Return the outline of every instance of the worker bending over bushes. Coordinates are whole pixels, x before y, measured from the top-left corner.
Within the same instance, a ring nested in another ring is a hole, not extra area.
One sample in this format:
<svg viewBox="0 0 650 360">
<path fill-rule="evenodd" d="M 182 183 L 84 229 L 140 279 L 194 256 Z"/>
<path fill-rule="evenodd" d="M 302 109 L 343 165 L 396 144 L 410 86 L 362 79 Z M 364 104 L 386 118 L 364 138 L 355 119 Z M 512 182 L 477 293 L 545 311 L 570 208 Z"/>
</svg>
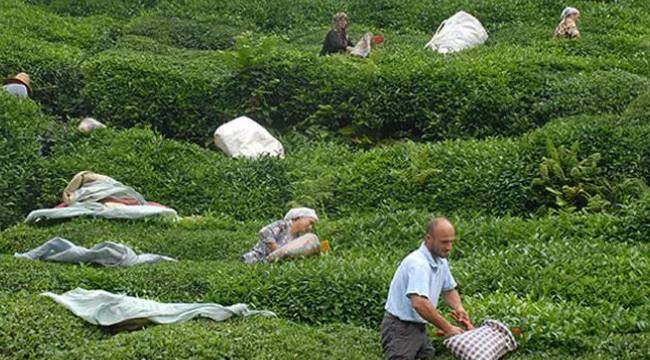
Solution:
<svg viewBox="0 0 650 360">
<path fill-rule="evenodd" d="M 246 263 L 251 264 L 262 262 L 271 262 L 285 257 L 302 256 L 318 252 L 321 246 L 317 237 L 311 233 L 314 224 L 319 220 L 315 210 L 308 208 L 293 208 L 285 215 L 284 219 L 276 221 L 262 228 L 259 233 L 259 240 L 252 250 L 242 255 L 241 260 Z"/>
<path fill-rule="evenodd" d="M 554 34 L 554 38 L 580 38 L 580 33 L 577 24 L 580 17 L 580 13 L 578 9 L 571 7 L 567 7 L 562 11 L 561 16 L 561 21 L 556 28 Z"/>
<path fill-rule="evenodd" d="M 349 38 L 347 31 L 349 22 L 347 14 L 340 12 L 334 15 L 332 19 L 332 28 L 326 35 L 320 55 L 326 55 L 339 53 L 362 57 L 367 57 L 370 53 L 372 45 L 383 42 L 383 36 L 374 36 L 369 32 L 365 34 L 355 46 Z"/>
<path fill-rule="evenodd" d="M 4 80 L 2 88 L 9 93 L 15 96 L 20 97 L 28 97 L 31 93 L 31 79 L 27 73 L 21 72 L 14 76 Z"/>
<path fill-rule="evenodd" d="M 400 264 L 392 279 L 385 308 L 386 311 L 381 326 L 381 343 L 386 359 L 426 359 L 434 356 L 434 349 L 427 336 L 426 324 L 431 323 L 443 331 L 446 336 L 460 335 L 464 330 L 446 320 L 437 309 L 438 298 L 441 294 L 447 304 L 453 308 L 453 315 L 460 322 L 469 321 L 469 317 L 462 304 L 457 288 L 457 284 L 450 271 L 447 259 L 451 251 L 455 237 L 455 228 L 447 218 L 436 218 L 429 222 L 426 235 L 420 248 L 409 254 Z"/>
</svg>

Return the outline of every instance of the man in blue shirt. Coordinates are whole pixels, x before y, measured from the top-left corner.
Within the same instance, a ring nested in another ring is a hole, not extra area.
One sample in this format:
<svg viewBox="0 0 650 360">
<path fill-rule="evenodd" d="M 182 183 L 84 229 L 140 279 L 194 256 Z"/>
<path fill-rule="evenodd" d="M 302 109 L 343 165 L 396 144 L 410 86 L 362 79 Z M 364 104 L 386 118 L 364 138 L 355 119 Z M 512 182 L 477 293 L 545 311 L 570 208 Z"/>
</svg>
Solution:
<svg viewBox="0 0 650 360">
<path fill-rule="evenodd" d="M 431 323 L 444 332 L 447 337 L 463 333 L 461 328 L 453 325 L 444 318 L 437 309 L 438 300 L 441 294 L 447 304 L 452 307 L 457 317 L 461 319 L 469 318 L 463 307 L 459 294 L 456 288 L 457 284 L 450 271 L 447 260 L 455 239 L 455 229 L 447 218 L 436 218 L 429 222 L 423 244 L 418 249 L 407 256 L 400 264 L 392 280 L 385 308 L 386 312 L 381 325 L 381 343 L 386 359 L 428 359 L 434 355 L 434 350 L 426 334 L 426 324 Z"/>
</svg>

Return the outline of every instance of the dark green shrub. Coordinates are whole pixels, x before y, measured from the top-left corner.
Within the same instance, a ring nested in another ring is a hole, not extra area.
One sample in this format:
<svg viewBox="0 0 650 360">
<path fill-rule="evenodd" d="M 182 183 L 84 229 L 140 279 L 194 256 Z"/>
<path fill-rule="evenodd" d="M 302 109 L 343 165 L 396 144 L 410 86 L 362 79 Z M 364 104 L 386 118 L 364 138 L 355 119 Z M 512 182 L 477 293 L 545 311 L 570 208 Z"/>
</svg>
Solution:
<svg viewBox="0 0 650 360">
<path fill-rule="evenodd" d="M 215 100 L 218 94 L 214 92 L 215 81 L 220 78 L 222 70 L 215 67 L 207 61 L 220 59 L 217 55 L 201 58 L 198 71 L 196 65 L 188 64 L 181 58 L 167 58 L 150 54 L 122 51 L 104 53 L 90 61 L 83 64 L 82 69 L 87 82 L 83 92 L 84 100 L 94 108 L 94 114 L 108 124 L 126 127 L 140 125 L 149 126 L 168 136 L 193 140 L 202 144 L 211 138 L 212 133 L 223 120 Z"/>
<path fill-rule="evenodd" d="M 628 120 L 637 121 L 641 123 L 650 123 L 650 92 L 646 92 L 640 96 L 627 107 L 624 114 L 624 118 Z"/>
<path fill-rule="evenodd" d="M 38 196 L 42 176 L 38 137 L 44 134 L 49 124 L 49 120 L 43 117 L 40 113 L 37 105 L 30 100 L 13 97 L 4 91 L 0 91 L 0 197 L 4 200 L 0 210 L 0 229 L 20 220 L 35 202 Z"/>
<path fill-rule="evenodd" d="M 83 77 L 80 70 L 79 62 L 83 52 L 79 49 L 67 46 L 61 47 L 41 40 L 33 39 L 26 41 L 23 36 L 9 32 L 3 32 L 0 36 L 0 51 L 3 55 L 0 59 L 0 73 L 4 77 L 20 72 L 28 72 L 32 78 L 33 98 L 42 105 L 45 111 L 65 117 L 84 114 L 87 110 L 83 100 L 80 95 L 80 90 L 83 85 Z"/>
<path fill-rule="evenodd" d="M 26 0 L 26 2 L 45 6 L 52 11 L 62 15 L 75 16 L 106 15 L 114 17 L 129 17 L 137 15 L 142 11 L 156 6 L 160 0 L 107 0 L 103 1 L 89 0 Z"/>
<path fill-rule="evenodd" d="M 128 33 L 152 38 L 162 43 L 178 47 L 209 50 L 226 49 L 232 46 L 235 42 L 234 37 L 240 33 L 241 29 L 230 25 L 226 22 L 222 23 L 203 22 L 175 17 L 150 16 L 145 15 L 131 21 L 127 29 Z"/>
</svg>

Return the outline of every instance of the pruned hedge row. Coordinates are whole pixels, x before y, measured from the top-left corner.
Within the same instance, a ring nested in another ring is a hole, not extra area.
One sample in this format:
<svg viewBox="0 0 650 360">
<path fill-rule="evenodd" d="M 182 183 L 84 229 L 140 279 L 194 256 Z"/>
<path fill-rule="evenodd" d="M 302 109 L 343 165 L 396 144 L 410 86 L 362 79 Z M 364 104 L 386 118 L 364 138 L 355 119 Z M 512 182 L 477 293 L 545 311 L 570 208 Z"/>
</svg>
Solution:
<svg viewBox="0 0 650 360">
<path fill-rule="evenodd" d="M 136 223 L 120 226 L 101 221 L 94 224 L 82 221 L 42 230 L 20 227 L 0 234 L 4 254 L 20 247 L 22 252 L 46 234 L 56 232 L 73 240 L 75 233 L 83 244 L 90 245 L 101 229 L 108 230 L 96 241 L 121 238 L 141 251 L 155 250 L 173 257 L 184 253 L 198 260 L 183 260 L 178 263 L 136 267 L 128 269 L 112 269 L 36 262 L 3 255 L 0 270 L 5 276 L 0 292 L 28 291 L 35 294 L 44 291 L 62 292 L 76 287 L 97 288 L 134 295 L 152 297 L 161 301 L 206 301 L 222 303 L 245 302 L 275 311 L 283 318 L 312 324 L 343 322 L 376 328 L 380 322 L 388 285 L 399 260 L 418 246 L 428 213 L 387 212 L 368 218 L 348 219 L 345 223 L 323 224 L 323 233 L 331 235 L 334 252 L 324 257 L 270 265 L 247 266 L 235 259 L 240 253 L 230 253 L 225 260 L 209 253 L 223 244 L 226 251 L 237 251 L 223 229 L 232 226 L 218 221 L 211 224 L 179 225 L 183 230 L 175 230 L 179 245 L 162 235 L 167 229 Z M 594 345 L 585 339 L 611 333 L 620 334 L 648 333 L 643 314 L 648 310 L 645 299 L 650 289 L 645 277 L 650 267 L 647 225 L 644 234 L 626 228 L 636 226 L 649 216 L 646 200 L 641 216 L 638 210 L 618 216 L 603 215 L 547 217 L 536 220 L 481 218 L 471 220 L 455 219 L 460 234 L 451 264 L 467 307 L 477 321 L 488 316 L 524 327 L 523 349 L 538 352 L 555 346 L 579 354 L 593 350 Z M 214 227 L 216 246 L 200 240 L 205 227 Z M 246 227 L 238 224 L 236 232 L 247 233 Z M 611 324 L 606 329 L 598 325 L 605 321 Z M 153 244 L 161 237 L 161 245 Z"/>
<path fill-rule="evenodd" d="M 154 39 L 161 43 L 181 48 L 185 48 L 207 50 L 217 50 L 230 48 L 235 42 L 235 37 L 246 30 L 225 21 L 217 22 L 208 22 L 195 19 L 187 19 L 174 16 L 167 17 L 163 16 L 147 15 L 138 17 L 130 21 L 125 31 L 129 34 L 144 36 Z"/>
<path fill-rule="evenodd" d="M 0 312 L 4 320 L 0 324 L 0 356 L 11 358 L 50 358 L 57 359 L 84 358 L 91 354 L 94 359 L 152 358 L 303 358 L 326 359 L 339 358 L 362 359 L 380 357 L 377 332 L 363 328 L 346 325 L 307 326 L 275 318 L 253 317 L 217 323 L 206 320 L 197 320 L 175 325 L 152 326 L 140 331 L 112 334 L 85 323 L 51 299 L 26 292 L 0 293 Z"/>
<path fill-rule="evenodd" d="M 109 175 L 141 192 L 146 198 L 177 209 L 184 215 L 211 212 L 227 214 L 237 219 L 264 219 L 284 212 L 288 201 L 290 181 L 287 175 L 287 163 L 270 158 L 256 160 L 240 159 L 231 159 L 222 154 L 203 149 L 196 145 L 169 141 L 149 131 L 136 129 L 121 131 L 107 129 L 87 137 L 77 134 L 58 142 L 54 147 L 54 154 L 47 162 L 46 179 L 37 204 L 56 204 L 64 186 L 77 171 L 88 170 Z"/>
<path fill-rule="evenodd" d="M 50 120 L 42 116 L 38 107 L 35 103 L 27 99 L 19 99 L 8 94 L 4 91 L 0 91 L 0 196 L 3 200 L 0 209 L 0 229 L 20 220 L 21 215 L 29 211 L 38 198 L 40 191 L 40 166 L 38 137 L 46 132 Z"/>
<path fill-rule="evenodd" d="M 39 180 L 28 192 L 14 192 L 9 186 L 3 192 L 11 204 L 22 204 L 18 207 L 7 207 L 1 223 L 6 226 L 18 221 L 34 208 L 55 206 L 59 201 L 61 191 L 72 176 L 79 171 L 90 170 L 108 175 L 133 187 L 147 198 L 172 206 L 185 215 L 209 212 L 226 214 L 238 220 L 269 219 L 282 215 L 289 205 L 315 206 L 325 216 L 339 217 L 383 207 L 394 209 L 422 209 L 435 212 L 476 211 L 497 215 L 510 213 L 525 215 L 537 210 L 536 195 L 530 191 L 531 181 L 538 176 L 542 159 L 547 155 L 546 142 L 549 137 L 557 145 L 571 146 L 575 141 L 580 144 L 579 157 L 584 158 L 596 152 L 601 154 L 598 176 L 615 184 L 626 178 L 637 178 L 650 183 L 650 154 L 645 140 L 650 136 L 650 125 L 616 117 L 575 117 L 558 120 L 521 138 L 459 141 L 447 141 L 436 144 L 401 143 L 366 151 L 354 150 L 346 145 L 288 142 L 286 159 L 263 158 L 259 160 L 231 159 L 222 154 L 193 145 L 165 139 L 146 129 L 117 130 L 109 129 L 86 136 L 77 133 L 74 122 L 62 127 L 39 114 L 33 103 L 4 96 L 5 108 L 0 126 L 6 133 L 24 137 L 23 143 L 13 148 L 27 156 L 22 166 Z M 36 136 L 50 137 L 54 144 L 47 158 L 36 158 L 40 145 Z M 20 124 L 13 123 L 26 105 L 29 116 L 21 118 Z M 14 167 L 13 159 L 7 158 L 3 164 L 9 169 Z"/>
<path fill-rule="evenodd" d="M 32 98 L 40 104 L 47 112 L 61 115 L 62 117 L 80 115 L 87 112 L 87 108 L 84 104 L 84 100 L 80 96 L 80 91 L 83 86 L 81 69 L 79 67 L 79 62 L 83 51 L 75 47 L 56 45 L 49 42 L 33 38 L 26 41 L 24 36 L 10 32 L 3 32 L 0 36 L 0 51 L 2 55 L 0 59 L 0 73 L 3 77 L 14 75 L 19 72 L 28 72 L 32 80 L 33 90 Z"/>
<path fill-rule="evenodd" d="M 303 50 L 280 49 L 284 44 L 258 50 L 241 45 L 230 52 L 197 63 L 193 69 L 178 66 L 179 61 L 169 57 L 119 51 L 101 55 L 82 65 L 85 81 L 84 100 L 100 118 L 119 126 L 151 126 L 167 136 L 203 143 L 218 125 L 244 113 L 275 130 L 321 128 L 354 138 L 360 141 L 387 138 L 418 138 L 436 140 L 451 138 L 483 137 L 495 135 L 518 135 L 543 124 L 553 118 L 576 114 L 618 113 L 650 86 L 647 77 L 611 68 L 611 64 L 581 61 L 551 53 L 540 56 L 536 50 L 499 47 L 484 49 L 480 56 L 463 55 L 449 59 L 426 54 L 391 55 L 377 62 L 336 57 L 320 58 Z M 549 72 L 545 66 L 558 66 L 564 70 Z M 214 61 L 222 63 L 224 68 L 214 71 Z M 486 57 L 495 57 L 498 52 L 500 58 L 490 62 Z"/>
<path fill-rule="evenodd" d="M 596 284 L 591 281 L 602 272 L 621 271 L 633 278 L 643 276 L 648 263 L 648 245 L 650 209 L 650 198 L 646 198 L 615 216 L 605 214 L 552 216 L 536 219 L 478 217 L 470 220 L 467 215 L 452 218 L 458 228 L 458 242 L 451 261 L 464 290 L 471 293 L 506 289 L 517 294 L 537 297 L 552 296 L 593 306 L 604 305 L 610 298 L 628 306 L 640 306 L 649 289 L 643 281 L 630 281 L 623 284 Z M 303 276 L 310 277 L 311 270 L 317 271 L 324 278 L 304 286 L 315 286 L 321 280 L 332 290 L 354 283 L 357 276 L 365 277 L 361 283 L 371 284 L 376 282 L 365 278 L 389 278 L 396 261 L 417 246 L 423 235 L 425 224 L 431 214 L 421 211 L 392 211 L 388 209 L 372 215 L 355 215 L 342 220 L 324 221 L 316 230 L 321 238 L 330 240 L 334 250 L 332 255 L 319 260 L 309 260 L 276 266 L 242 267 L 235 270 L 224 265 L 224 271 L 231 271 L 254 281 L 265 281 L 259 272 L 268 272 L 269 276 L 278 277 L 277 282 L 286 281 L 288 286 L 300 283 Z M 208 217 L 204 219 L 186 219 L 177 224 L 156 222 L 122 222 L 78 220 L 51 227 L 38 228 L 22 225 L 4 231 L 0 237 L 0 250 L 4 253 L 22 252 L 37 246 L 52 236 L 62 236 L 85 246 L 108 240 L 123 242 L 142 252 L 153 251 L 197 263 L 198 268 L 206 261 L 236 263 L 240 255 L 256 243 L 258 230 L 265 222 L 236 222 Z M 27 279 L 17 275 L 5 285 L 21 287 Z M 300 318 L 318 322 L 317 317 L 303 313 Z M 549 273 L 549 276 L 533 281 L 541 273 Z M 355 313 L 346 311 L 346 317 L 356 318 Z M 374 270 L 352 271 L 357 268 L 369 267 Z M 577 280 L 556 282 L 558 277 Z M 635 287 L 640 291 L 628 291 L 627 286 Z M 333 271 L 337 266 L 348 271 Z M 595 253 L 600 260 L 593 263 Z M 165 294 L 173 294 L 172 290 L 164 290 Z M 382 292 L 380 286 L 372 291 Z M 581 258 L 580 253 L 591 254 Z M 180 287 L 184 280 L 177 280 Z M 571 282 L 571 288 L 565 288 Z"/>
<path fill-rule="evenodd" d="M 282 40 L 274 47 L 239 45 L 224 54 L 203 55 L 200 60 L 190 60 L 196 51 L 156 54 L 164 45 L 200 49 L 222 49 L 231 47 L 235 36 L 250 28 L 245 17 L 276 23 L 273 16 L 281 14 L 292 38 L 299 37 L 319 17 L 343 5 L 335 1 L 301 2 L 290 7 L 295 16 L 309 18 L 294 30 L 286 18 L 286 8 L 275 2 L 230 3 L 142 1 L 127 5 L 135 9 L 151 9 L 126 22 L 102 16 L 81 19 L 61 17 L 15 1 L 1 9 L 8 29 L 0 42 L 7 57 L 0 67 L 7 74 L 24 70 L 35 74 L 35 97 L 49 112 L 64 118 L 93 114 L 116 126 L 149 126 L 170 137 L 203 143 L 218 125 L 244 113 L 277 130 L 318 128 L 336 132 L 360 142 L 371 142 L 388 137 L 433 139 L 519 135 L 556 117 L 577 114 L 617 113 L 649 86 L 647 69 L 641 63 L 648 51 L 637 36 L 646 28 L 637 28 L 645 16 L 617 4 L 589 4 L 595 18 L 605 21 L 612 30 L 618 26 L 606 18 L 609 10 L 618 13 L 628 32 L 603 32 L 585 20 L 586 31 L 594 32 L 594 39 L 587 37 L 574 44 L 532 36 L 538 27 L 520 29 L 523 15 L 527 21 L 539 22 L 543 13 L 544 25 L 553 28 L 553 5 L 524 2 L 507 5 L 489 1 L 476 4 L 454 1 L 439 5 L 416 5 L 414 0 L 400 5 L 384 2 L 370 6 L 355 2 L 350 5 L 371 28 L 397 27 L 402 30 L 389 30 L 385 35 L 394 38 L 367 61 L 316 57 L 322 34 L 300 46 Z M 421 18 L 422 13 L 437 17 L 458 7 L 475 10 L 493 25 L 499 41 L 456 56 L 442 57 L 420 49 L 429 35 L 388 19 L 393 11 Z M 121 17 L 123 2 L 97 2 L 98 11 L 81 11 L 77 15 L 101 13 Z M 82 2 L 53 1 L 47 7 L 84 9 Z M 521 44 L 507 33 L 529 33 L 535 40 Z M 128 49 L 95 56 L 100 51 L 126 44 Z M 28 20 L 32 11 L 39 20 L 26 27 L 15 25 Z M 260 22 L 250 30 L 271 31 L 270 26 Z M 613 56 L 609 45 L 618 43 L 627 38 Z M 135 43 L 134 35 L 147 37 L 150 43 Z"/>
</svg>

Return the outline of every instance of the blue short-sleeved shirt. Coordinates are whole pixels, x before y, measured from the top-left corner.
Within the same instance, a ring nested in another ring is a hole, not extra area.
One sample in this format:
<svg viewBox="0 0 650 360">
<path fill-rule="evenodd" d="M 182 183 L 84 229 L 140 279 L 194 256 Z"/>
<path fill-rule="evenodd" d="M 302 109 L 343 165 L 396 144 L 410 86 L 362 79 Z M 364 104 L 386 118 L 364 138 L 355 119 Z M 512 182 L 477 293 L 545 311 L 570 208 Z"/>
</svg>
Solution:
<svg viewBox="0 0 650 360">
<path fill-rule="evenodd" d="M 10 83 L 12 84 L 7 84 L 2 86 L 3 89 L 13 95 L 20 97 L 27 97 L 29 93 L 27 88 L 24 84 L 20 84 Z"/>
<path fill-rule="evenodd" d="M 385 308 L 392 315 L 404 321 L 427 323 L 414 309 L 408 296 L 414 294 L 427 297 L 436 308 L 441 293 L 455 288 L 457 284 L 451 273 L 446 259 L 434 258 L 430 252 L 423 243 L 418 250 L 412 252 L 401 262 L 393 278 L 391 283 Z"/>
</svg>

